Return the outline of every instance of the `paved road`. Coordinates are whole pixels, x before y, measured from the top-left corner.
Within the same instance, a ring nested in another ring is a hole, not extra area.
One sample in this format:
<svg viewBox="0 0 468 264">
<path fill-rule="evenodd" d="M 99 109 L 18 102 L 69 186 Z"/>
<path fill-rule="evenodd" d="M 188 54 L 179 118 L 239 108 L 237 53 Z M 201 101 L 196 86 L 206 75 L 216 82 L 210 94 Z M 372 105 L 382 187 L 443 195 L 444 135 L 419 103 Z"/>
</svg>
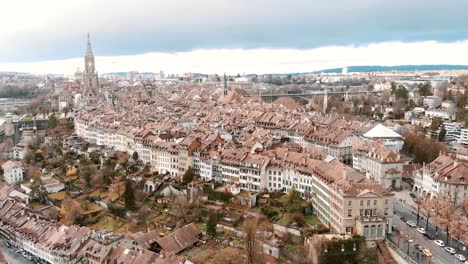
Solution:
<svg viewBox="0 0 468 264">
<path fill-rule="evenodd" d="M 395 202 L 394 207 L 396 214 L 393 218 L 393 223 L 402 233 L 407 234 L 414 238 L 414 242 L 409 244 L 409 255 L 419 263 L 424 264 L 428 263 L 443 264 L 462 263 L 452 255 L 445 251 L 445 249 L 436 245 L 433 240 L 429 240 L 413 228 L 410 227 L 400 219 L 400 216 L 405 216 L 412 221 L 416 223 L 416 217 L 409 209 L 398 202 Z M 428 248 L 433 255 L 432 259 L 423 258 L 419 252 L 414 248 L 414 244 L 421 244 L 424 248 Z M 402 238 L 400 241 L 400 247 L 404 253 L 408 253 L 408 243 Z M 396 244 L 398 244 L 398 238 L 391 234 L 390 239 Z M 429 225 L 429 230 L 430 234 L 435 234 L 435 228 L 431 225 Z M 438 239 L 445 237 L 439 229 L 439 235 Z M 420 226 L 426 228 L 426 222 L 420 222 Z"/>
<path fill-rule="evenodd" d="M 16 249 L 12 247 L 13 248 L 7 248 L 4 244 L 4 239 L 0 239 L 0 250 L 3 254 L 5 258 L 5 259 L 8 263 L 9 264 L 29 264 L 33 263 L 33 262 L 26 259 L 19 254 L 17 254 L 15 253 Z"/>
<path fill-rule="evenodd" d="M 428 233 L 432 235 L 437 239 L 442 240 L 446 243 L 446 233 L 443 228 L 437 228 L 429 222 L 429 225 L 427 226 L 427 220 L 424 216 L 420 216 L 419 226 L 428 229 Z M 399 216 L 405 216 L 412 220 L 415 223 L 417 223 L 417 215 L 409 209 L 406 204 L 395 201 L 394 206 L 395 210 L 398 212 Z M 451 238 L 449 241 L 450 246 L 455 248 L 463 254 L 467 255 L 468 251 L 466 247 L 462 244 L 459 245 L 457 240 Z"/>
</svg>

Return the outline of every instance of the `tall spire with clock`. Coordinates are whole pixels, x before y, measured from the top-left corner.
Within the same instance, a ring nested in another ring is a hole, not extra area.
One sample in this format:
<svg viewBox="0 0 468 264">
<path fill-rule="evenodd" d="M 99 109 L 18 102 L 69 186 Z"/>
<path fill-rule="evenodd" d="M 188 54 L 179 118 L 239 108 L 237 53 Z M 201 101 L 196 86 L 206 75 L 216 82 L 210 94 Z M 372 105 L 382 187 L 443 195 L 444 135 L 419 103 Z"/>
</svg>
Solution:
<svg viewBox="0 0 468 264">
<path fill-rule="evenodd" d="M 83 74 L 83 95 L 83 100 L 86 104 L 90 104 L 95 103 L 97 99 L 98 89 L 98 75 L 95 69 L 95 61 L 91 45 L 90 36 L 88 32 L 87 47 L 85 56 L 84 61 L 85 59 L 85 66 Z"/>
</svg>

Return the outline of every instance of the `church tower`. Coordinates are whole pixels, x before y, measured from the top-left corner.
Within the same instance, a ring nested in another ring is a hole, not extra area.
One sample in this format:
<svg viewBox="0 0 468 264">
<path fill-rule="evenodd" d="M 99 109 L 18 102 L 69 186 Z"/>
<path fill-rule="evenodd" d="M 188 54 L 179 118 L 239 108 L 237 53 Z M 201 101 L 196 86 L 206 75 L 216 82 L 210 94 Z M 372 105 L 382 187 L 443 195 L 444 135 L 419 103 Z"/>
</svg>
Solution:
<svg viewBox="0 0 468 264">
<path fill-rule="evenodd" d="M 87 104 L 91 104 L 96 103 L 98 91 L 98 75 L 95 69 L 95 61 L 91 45 L 90 36 L 88 32 L 87 48 L 84 60 L 85 60 L 85 66 L 84 71 L 82 75 L 83 83 L 83 93 L 82 97 L 83 101 Z"/>
<path fill-rule="evenodd" d="M 223 93 L 224 91 L 224 96 L 227 96 L 228 92 L 227 79 L 225 72 L 224 75 L 224 88 Z"/>
<path fill-rule="evenodd" d="M 328 106 L 328 90 L 329 89 L 325 88 L 325 93 L 323 103 L 323 114 L 326 115 L 326 113 Z"/>
</svg>

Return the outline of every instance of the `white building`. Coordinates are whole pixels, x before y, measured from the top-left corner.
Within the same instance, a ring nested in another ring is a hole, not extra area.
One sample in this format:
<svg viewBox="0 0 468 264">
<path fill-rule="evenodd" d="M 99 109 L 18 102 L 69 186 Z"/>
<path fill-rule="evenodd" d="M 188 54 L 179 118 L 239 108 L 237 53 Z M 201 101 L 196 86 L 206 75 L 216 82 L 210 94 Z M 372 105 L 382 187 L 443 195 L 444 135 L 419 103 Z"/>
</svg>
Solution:
<svg viewBox="0 0 468 264">
<path fill-rule="evenodd" d="M 458 139 L 458 142 L 465 147 L 468 147 L 468 128 L 465 128 L 460 130 L 460 135 Z"/>
<path fill-rule="evenodd" d="M 52 193 L 56 193 L 65 189 L 65 185 L 59 181 L 55 179 L 53 179 L 51 175 L 42 175 L 41 178 L 42 183 L 46 189 L 49 194 Z M 24 183 L 20 185 L 21 189 L 25 191 L 26 194 L 29 194 L 31 191 L 31 183 Z"/>
<path fill-rule="evenodd" d="M 423 105 L 428 107 L 430 109 L 436 108 L 440 106 L 442 102 L 442 99 L 440 97 L 436 96 L 428 96 L 423 99 Z"/>
<path fill-rule="evenodd" d="M 4 172 L 4 178 L 5 180 L 8 184 L 13 185 L 22 181 L 23 181 L 23 177 L 24 169 L 21 163 L 16 161 L 13 161 L 9 160 L 2 165 L 2 168 Z"/>
<path fill-rule="evenodd" d="M 460 136 L 461 130 L 463 127 L 460 123 L 450 122 L 444 122 L 443 124 L 446 131 L 445 140 L 445 142 L 449 142 L 458 141 Z"/>
<path fill-rule="evenodd" d="M 19 143 L 14 147 L 13 147 L 11 155 L 12 160 L 13 159 L 20 160 L 22 159 L 26 156 L 27 152 L 27 146 L 23 143 Z"/>
<path fill-rule="evenodd" d="M 399 134 L 381 124 L 377 124 L 377 125 L 362 136 L 365 138 L 377 140 L 380 140 L 384 142 L 384 146 L 394 151 L 395 152 L 399 152 L 403 146 L 404 142 L 403 137 Z"/>
</svg>

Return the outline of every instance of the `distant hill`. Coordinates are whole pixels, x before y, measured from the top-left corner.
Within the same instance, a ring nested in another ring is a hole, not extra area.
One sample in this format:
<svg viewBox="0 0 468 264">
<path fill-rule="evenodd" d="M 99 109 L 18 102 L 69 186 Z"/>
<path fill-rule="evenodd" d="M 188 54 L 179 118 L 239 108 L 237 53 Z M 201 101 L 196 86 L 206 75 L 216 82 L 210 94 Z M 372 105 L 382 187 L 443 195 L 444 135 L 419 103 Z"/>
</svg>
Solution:
<svg viewBox="0 0 468 264">
<path fill-rule="evenodd" d="M 351 66 L 347 67 L 349 72 L 369 72 L 390 71 L 428 71 L 451 70 L 468 70 L 468 65 L 399 65 L 395 66 Z M 332 69 L 328 69 L 312 72 L 315 73 L 341 73 L 343 68 L 334 68 Z"/>
</svg>

